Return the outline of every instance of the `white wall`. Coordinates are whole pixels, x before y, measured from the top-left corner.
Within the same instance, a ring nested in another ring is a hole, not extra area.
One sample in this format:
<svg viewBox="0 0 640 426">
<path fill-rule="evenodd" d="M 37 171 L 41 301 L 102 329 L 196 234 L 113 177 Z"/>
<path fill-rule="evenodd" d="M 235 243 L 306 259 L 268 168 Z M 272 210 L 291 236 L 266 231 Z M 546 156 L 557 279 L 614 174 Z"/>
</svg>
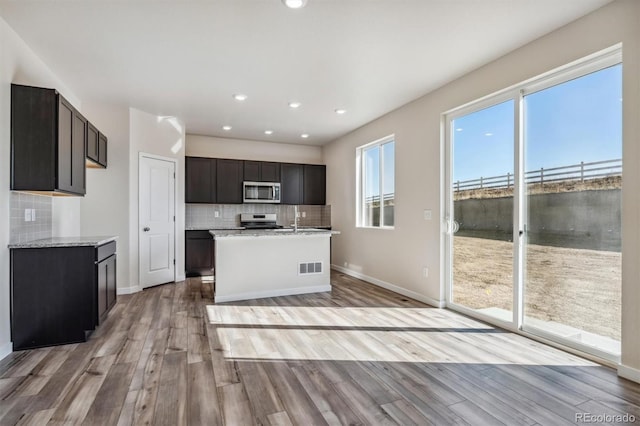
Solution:
<svg viewBox="0 0 640 426">
<path fill-rule="evenodd" d="M 114 235 L 118 237 L 117 246 L 118 263 L 117 268 L 117 285 L 120 292 L 126 292 L 131 287 L 129 283 L 130 258 L 129 241 L 129 166 L 130 162 L 129 141 L 129 108 L 121 106 L 103 104 L 84 101 L 83 106 L 83 114 L 103 133 L 108 137 L 107 155 L 108 167 L 104 169 L 87 169 L 86 176 L 87 193 L 81 200 L 81 217 L 79 221 L 81 228 L 80 235 Z"/>
<path fill-rule="evenodd" d="M 7 246 L 9 242 L 9 230 L 10 218 L 9 213 L 10 175 L 10 84 L 15 83 L 54 88 L 58 89 L 74 106 L 80 107 L 79 100 L 28 47 L 7 24 L 4 20 L 0 18 L 0 360 L 12 350 L 10 341 L 9 252 Z M 58 205 L 58 215 L 63 214 L 70 204 L 62 203 Z"/>
<path fill-rule="evenodd" d="M 82 198 L 74 196 L 70 197 L 62 196 L 57 197 L 52 197 L 52 237 L 65 237 L 81 235 L 81 210 Z"/>
<path fill-rule="evenodd" d="M 640 381 L 640 264 L 637 260 L 640 255 L 640 192 L 633 189 L 640 186 L 640 131 L 639 127 L 640 103 L 640 2 L 633 0 L 618 0 L 503 57 L 411 103 L 400 108 L 325 146 L 323 152 L 328 178 L 328 203 L 332 205 L 333 226 L 343 233 L 333 240 L 333 263 L 341 267 L 347 262 L 350 269 L 375 279 L 393 284 L 424 299 L 443 300 L 441 269 L 441 224 L 438 218 L 442 208 L 441 177 L 441 113 L 573 61 L 618 43 L 623 42 L 623 135 L 624 139 L 623 244 L 622 371 Z M 355 228 L 355 150 L 357 146 L 391 134 L 396 134 L 396 228 L 392 231 Z M 433 209 L 434 221 L 423 221 L 423 209 Z M 422 267 L 429 267 L 429 279 L 422 278 Z"/>
<path fill-rule="evenodd" d="M 322 151 L 321 146 L 299 145 L 258 141 L 222 138 L 187 134 L 186 139 L 186 155 L 215 158 L 244 159 L 249 160 L 283 162 L 309 164 L 323 164 Z"/>
<path fill-rule="evenodd" d="M 185 278 L 184 254 L 185 205 L 184 200 L 185 175 L 184 171 L 185 141 L 184 125 L 176 119 L 165 119 L 131 108 L 130 112 L 129 179 L 129 227 L 130 231 L 129 240 L 130 259 L 129 282 L 131 287 L 139 287 L 138 246 L 139 239 L 138 234 L 138 208 L 139 152 L 177 159 L 176 178 L 176 198 L 177 202 L 176 211 L 176 261 L 177 281 Z"/>
</svg>

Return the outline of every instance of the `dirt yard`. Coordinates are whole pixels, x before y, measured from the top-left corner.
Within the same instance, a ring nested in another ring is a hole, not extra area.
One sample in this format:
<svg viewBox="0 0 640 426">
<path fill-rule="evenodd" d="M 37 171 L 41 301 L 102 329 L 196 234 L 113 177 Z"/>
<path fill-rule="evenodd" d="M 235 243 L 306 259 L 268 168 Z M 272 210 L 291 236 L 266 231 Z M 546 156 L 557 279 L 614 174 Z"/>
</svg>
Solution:
<svg viewBox="0 0 640 426">
<path fill-rule="evenodd" d="M 563 248 L 547 246 L 529 245 L 526 265 L 525 316 L 563 324 L 620 341 L 621 305 L 621 253 Z M 513 295 L 512 291 L 513 243 L 486 239 L 455 236 L 454 241 L 454 302 L 476 309 L 495 307 L 512 311 Z"/>
</svg>

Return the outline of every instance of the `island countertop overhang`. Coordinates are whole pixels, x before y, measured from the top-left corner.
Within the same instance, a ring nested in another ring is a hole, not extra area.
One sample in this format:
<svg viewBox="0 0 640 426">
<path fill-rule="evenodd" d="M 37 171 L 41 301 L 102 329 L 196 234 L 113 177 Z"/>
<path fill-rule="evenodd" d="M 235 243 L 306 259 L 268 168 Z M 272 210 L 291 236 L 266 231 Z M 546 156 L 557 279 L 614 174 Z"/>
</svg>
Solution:
<svg viewBox="0 0 640 426">
<path fill-rule="evenodd" d="M 232 230 L 208 230 L 214 239 L 226 238 L 249 237 L 275 237 L 279 238 L 302 237 L 329 237 L 340 234 L 340 232 L 332 230 L 311 228 L 312 229 L 300 229 L 296 230 L 288 228 L 284 228 L 282 229 L 254 229 Z"/>
</svg>

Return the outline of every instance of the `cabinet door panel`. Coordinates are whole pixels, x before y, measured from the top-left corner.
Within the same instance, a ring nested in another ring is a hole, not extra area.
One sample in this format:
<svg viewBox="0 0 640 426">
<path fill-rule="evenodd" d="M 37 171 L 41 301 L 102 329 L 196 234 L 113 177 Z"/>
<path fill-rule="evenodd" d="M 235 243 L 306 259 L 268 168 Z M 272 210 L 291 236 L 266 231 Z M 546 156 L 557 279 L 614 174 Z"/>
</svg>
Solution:
<svg viewBox="0 0 640 426">
<path fill-rule="evenodd" d="M 86 129 L 87 121 L 80 113 L 74 110 L 71 153 L 71 184 L 72 192 L 79 194 L 85 194 L 86 152 Z"/>
<path fill-rule="evenodd" d="M 243 171 L 243 162 L 240 160 L 217 159 L 217 178 L 216 187 L 217 203 L 236 204 L 240 204 L 243 200 L 242 193 Z"/>
<path fill-rule="evenodd" d="M 97 129 L 91 123 L 87 123 L 87 158 L 88 158 L 96 162 L 100 161 L 99 160 L 99 147 L 98 149 L 99 143 L 98 141 L 99 137 L 99 133 Z"/>
<path fill-rule="evenodd" d="M 116 255 L 112 255 L 112 256 L 105 260 L 107 268 L 106 281 L 106 298 L 107 310 L 111 308 L 116 302 L 117 294 L 117 283 L 116 278 L 117 266 L 117 262 Z"/>
<path fill-rule="evenodd" d="M 105 167 L 106 169 L 107 165 L 107 142 L 108 140 L 106 136 L 101 133 L 99 133 L 98 144 L 98 163 Z"/>
<path fill-rule="evenodd" d="M 51 191 L 57 187 L 56 172 L 58 165 L 56 161 L 56 147 L 59 131 L 70 138 L 71 132 L 71 114 L 69 109 L 66 110 L 66 121 L 58 123 L 59 100 L 53 90 L 47 90 L 11 84 L 11 189 L 20 190 L 36 190 Z M 59 124 L 66 127 L 66 131 L 59 128 Z"/>
<path fill-rule="evenodd" d="M 72 171 L 73 134 L 74 112 L 73 107 L 60 97 L 59 107 L 58 142 L 58 164 L 57 183 L 56 187 L 62 190 L 71 192 L 73 190 Z"/>
<path fill-rule="evenodd" d="M 261 162 L 261 180 L 265 182 L 280 182 L 280 163 L 266 162 Z"/>
<path fill-rule="evenodd" d="M 214 267 L 214 241 L 211 236 L 202 235 L 205 231 L 186 231 L 185 248 L 185 267 L 187 276 L 198 276 L 203 274 L 210 275 Z"/>
<path fill-rule="evenodd" d="M 261 163 L 256 161 L 244 161 L 244 181 L 250 181 L 257 182 L 261 181 Z"/>
<path fill-rule="evenodd" d="M 303 166 L 298 164 L 281 164 L 281 202 L 284 204 L 302 204 L 303 180 Z"/>
<path fill-rule="evenodd" d="M 216 175 L 216 160 L 208 158 L 186 157 L 186 177 L 185 200 L 188 203 L 216 203 L 215 191 Z"/>
<path fill-rule="evenodd" d="M 307 205 L 324 205 L 326 202 L 326 166 L 322 165 L 304 165 L 304 190 L 303 203 Z"/>
<path fill-rule="evenodd" d="M 97 272 L 98 275 L 97 280 L 98 285 L 97 291 L 98 319 L 98 323 L 100 323 L 100 320 L 106 312 L 108 307 L 107 294 L 107 285 L 108 277 L 107 279 L 108 271 L 107 261 L 106 259 L 103 261 L 98 263 Z"/>
</svg>

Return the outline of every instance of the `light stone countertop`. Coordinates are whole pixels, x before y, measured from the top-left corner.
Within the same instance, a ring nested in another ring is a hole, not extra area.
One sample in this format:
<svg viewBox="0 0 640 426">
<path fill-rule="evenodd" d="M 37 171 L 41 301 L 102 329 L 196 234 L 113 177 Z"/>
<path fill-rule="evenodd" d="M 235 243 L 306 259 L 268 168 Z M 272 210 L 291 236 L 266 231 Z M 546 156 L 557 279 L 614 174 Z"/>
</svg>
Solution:
<svg viewBox="0 0 640 426">
<path fill-rule="evenodd" d="M 296 231 L 291 228 L 274 229 L 228 230 L 209 230 L 210 234 L 215 238 L 240 237 L 256 237 L 275 236 L 279 237 L 302 236 L 331 236 L 340 234 L 340 232 L 331 230 L 314 228 L 300 228 Z"/>
<path fill-rule="evenodd" d="M 114 241 L 119 237 L 115 236 L 86 236 L 84 237 L 55 237 L 36 240 L 25 242 L 8 244 L 8 248 L 12 249 L 29 248 L 42 248 L 65 247 L 96 246 L 95 247 Z"/>
<path fill-rule="evenodd" d="M 246 228 L 242 227 L 231 227 L 219 228 L 203 226 L 189 226 L 185 227 L 186 232 L 187 231 L 193 231 L 195 230 L 200 231 L 221 230 L 243 230 Z"/>
</svg>

